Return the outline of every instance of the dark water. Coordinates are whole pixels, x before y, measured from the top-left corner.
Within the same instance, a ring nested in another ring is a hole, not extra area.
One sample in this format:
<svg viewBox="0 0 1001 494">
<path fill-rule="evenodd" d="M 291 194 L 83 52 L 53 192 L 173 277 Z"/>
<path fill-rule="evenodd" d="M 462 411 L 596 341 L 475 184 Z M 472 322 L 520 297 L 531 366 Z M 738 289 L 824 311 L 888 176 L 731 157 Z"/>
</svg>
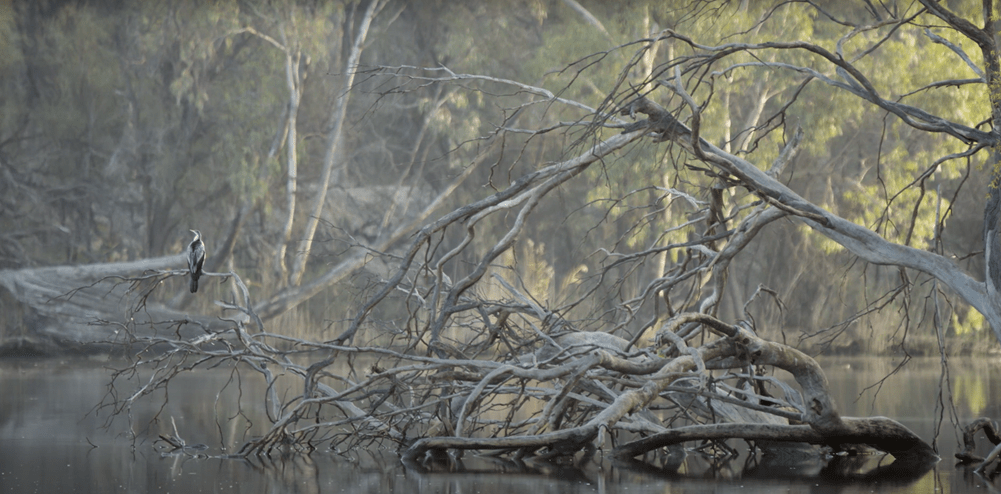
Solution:
<svg viewBox="0 0 1001 494">
<path fill-rule="evenodd" d="M 131 420 L 117 419 L 106 428 L 109 411 L 92 409 L 109 392 L 107 363 L 95 361 L 43 359 L 0 361 L 0 492 L 30 493 L 113 492 L 283 492 L 420 493 L 737 492 L 839 492 L 850 493 L 887 492 L 948 493 L 998 491 L 1001 480 L 990 481 L 951 460 L 959 441 L 947 409 L 936 439 L 936 419 L 941 370 L 937 359 L 914 359 L 877 389 L 862 391 L 893 371 L 896 362 L 888 359 L 842 359 L 822 361 L 844 415 L 883 415 L 899 420 L 930 442 L 935 439 L 944 460 L 925 472 L 894 469 L 888 457 L 839 458 L 827 463 L 811 460 L 775 462 L 744 458 L 714 467 L 692 453 L 671 473 L 642 464 L 621 464 L 598 459 L 578 468 L 491 460 L 468 455 L 459 464 L 430 468 L 405 468 L 393 451 L 352 451 L 346 456 L 324 453 L 281 459 L 243 461 L 218 458 L 266 426 L 254 410 L 244 409 L 240 420 L 227 420 L 237 414 L 236 398 L 241 392 L 246 403 L 254 403 L 261 389 L 223 369 L 182 376 L 169 390 L 169 399 L 144 400 L 134 409 Z M 961 423 L 980 416 L 1001 417 L 1001 367 L 996 360 L 955 358 L 950 365 L 953 402 Z M 188 442 L 207 442 L 207 449 L 190 451 L 209 456 L 163 455 L 167 448 L 155 442 L 158 435 L 173 433 L 173 423 Z M 109 391 L 127 396 L 134 390 L 124 386 Z M 984 439 L 979 451 L 982 456 L 990 450 Z"/>
</svg>

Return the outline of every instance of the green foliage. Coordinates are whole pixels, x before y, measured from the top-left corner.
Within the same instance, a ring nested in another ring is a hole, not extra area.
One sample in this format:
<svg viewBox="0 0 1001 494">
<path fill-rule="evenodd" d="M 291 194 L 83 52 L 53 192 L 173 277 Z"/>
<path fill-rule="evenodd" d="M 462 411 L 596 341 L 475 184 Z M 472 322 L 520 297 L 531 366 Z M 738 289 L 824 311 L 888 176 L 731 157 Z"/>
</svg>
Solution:
<svg viewBox="0 0 1001 494">
<path fill-rule="evenodd" d="M 963 311 L 953 312 L 952 317 L 952 326 L 953 332 L 957 335 L 967 335 L 973 333 L 978 333 L 988 328 L 986 322 L 983 316 L 977 311 L 971 307 L 965 307 Z M 961 315 L 960 312 L 966 312 Z"/>
<path fill-rule="evenodd" d="M 0 217 L 3 229 L 73 228 L 73 241 L 32 240 L 30 263 L 51 263 L 171 253 L 179 249 L 188 227 L 222 232 L 245 201 L 260 207 L 259 223 L 236 249 L 248 271 L 261 267 L 285 202 L 285 148 L 269 157 L 289 101 L 285 67 L 287 53 L 311 60 L 300 108 L 297 143 L 300 184 L 313 185 L 325 150 L 330 111 L 340 93 L 345 54 L 363 5 L 356 2 L 185 1 L 124 3 L 116 10 L 83 3 L 60 4 L 46 11 L 24 3 L 0 8 L 0 136 L 2 157 L 45 190 L 71 191 L 50 202 L 17 196 L 24 209 Z M 989 88 L 976 84 L 929 87 L 935 81 L 973 78 L 974 72 L 954 52 L 925 35 L 924 25 L 980 62 L 979 47 L 925 15 L 909 26 L 887 25 L 854 33 L 804 2 L 581 2 L 598 23 L 559 0 L 441 1 L 386 8 L 366 48 L 362 71 L 376 65 L 447 66 L 452 71 L 522 81 L 592 107 L 613 108 L 623 100 L 605 101 L 610 91 L 636 87 L 689 123 L 692 112 L 655 81 L 674 83 L 674 63 L 699 51 L 676 39 L 653 39 L 668 27 L 704 45 L 802 40 L 845 55 L 886 99 L 898 100 L 973 128 L 990 118 Z M 966 147 L 953 138 L 919 132 L 859 97 L 815 79 L 797 93 L 807 76 L 787 66 L 806 67 L 843 82 L 829 62 L 803 49 L 764 49 L 735 54 L 681 75 L 683 85 L 702 109 L 702 138 L 767 169 L 797 126 L 807 132 L 800 151 L 781 178 L 808 199 L 895 242 L 930 250 L 939 215 L 976 224 L 982 209 L 962 209 L 965 193 L 955 197 L 968 163 L 958 159 L 931 164 Z M 686 240 L 705 231 L 706 189 L 718 180 L 692 167 L 701 165 L 675 147 L 643 140 L 596 166 L 545 199 L 516 248 L 504 260 L 537 296 L 560 300 L 600 269 L 599 248 L 626 254 Z M 410 85 L 396 95 L 375 78 L 358 77 L 342 154 L 355 171 L 336 187 L 397 184 L 442 186 L 484 151 L 479 145 L 531 97 L 507 85 L 479 80 L 443 87 Z M 460 191 L 451 207 L 480 198 L 519 175 L 578 154 L 621 129 L 584 129 L 594 115 L 554 101 L 523 108 L 509 127 L 529 129 L 579 123 L 544 135 L 506 134 L 503 149 L 492 150 L 474 186 Z M 897 282 L 891 277 L 873 277 L 871 290 L 846 290 L 837 303 L 816 304 L 810 299 L 830 295 L 829 281 L 796 274 L 799 265 L 843 277 L 841 246 L 798 224 L 761 241 L 763 251 L 781 251 L 788 256 L 749 262 L 743 277 L 804 286 L 787 292 L 790 306 L 819 308 L 824 315 L 774 320 L 775 324 L 831 325 L 844 307 L 864 307 L 868 296 Z M 758 197 L 736 186 L 723 194 L 731 228 Z M 852 22 L 874 22 L 862 2 L 826 2 L 827 13 Z M 480 224 L 474 247 L 486 250 L 511 218 L 488 218 Z M 985 323 L 965 307 L 952 320 L 956 334 L 978 331 Z M 977 228 L 964 228 L 946 249 L 978 245 Z M 981 15 L 972 3 L 949 6 L 973 22 Z M 681 249 L 668 252 L 661 262 L 678 261 Z M 697 206 L 668 189 L 690 192 Z M 986 183 L 986 169 L 967 183 Z M 727 300 L 738 317 L 741 304 Z"/>
</svg>

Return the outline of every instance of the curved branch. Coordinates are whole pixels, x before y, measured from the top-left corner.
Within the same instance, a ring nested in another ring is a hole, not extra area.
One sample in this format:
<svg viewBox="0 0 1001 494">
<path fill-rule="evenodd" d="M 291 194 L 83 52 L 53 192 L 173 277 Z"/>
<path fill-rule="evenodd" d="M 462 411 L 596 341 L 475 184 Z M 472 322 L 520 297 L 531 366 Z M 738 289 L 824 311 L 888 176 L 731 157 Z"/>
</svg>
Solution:
<svg viewBox="0 0 1001 494">
<path fill-rule="evenodd" d="M 848 84 L 837 82 L 813 69 L 784 63 L 766 62 L 752 62 L 745 65 L 756 65 L 782 67 L 805 73 L 818 78 L 831 85 L 848 91 L 896 115 L 909 125 L 920 130 L 951 135 L 967 142 L 980 142 L 993 143 L 998 140 L 994 134 L 976 129 L 950 121 L 912 106 L 884 99 L 864 74 L 850 62 L 820 46 L 802 41 L 788 42 L 734 43 L 717 46 L 702 45 L 684 35 L 668 30 L 669 35 L 711 55 L 698 57 L 693 66 L 702 66 L 740 52 L 749 52 L 769 49 L 786 50 L 803 50 L 817 55 L 825 59 L 841 71 L 843 76 L 848 76 Z"/>
<path fill-rule="evenodd" d="M 985 285 L 962 272 L 954 262 L 944 256 L 887 241 L 869 229 L 847 220 L 812 203 L 744 159 L 724 151 L 702 139 L 700 147 L 708 163 L 737 177 L 744 186 L 781 209 L 802 218 L 810 227 L 843 246 L 863 260 L 879 265 L 894 265 L 917 270 L 935 277 L 947 285 L 978 310 L 990 323 L 997 337 L 1001 341 L 1001 309 L 988 295 Z M 695 145 L 691 141 L 691 133 L 679 122 L 684 131 L 663 134 L 695 156 Z"/>
</svg>

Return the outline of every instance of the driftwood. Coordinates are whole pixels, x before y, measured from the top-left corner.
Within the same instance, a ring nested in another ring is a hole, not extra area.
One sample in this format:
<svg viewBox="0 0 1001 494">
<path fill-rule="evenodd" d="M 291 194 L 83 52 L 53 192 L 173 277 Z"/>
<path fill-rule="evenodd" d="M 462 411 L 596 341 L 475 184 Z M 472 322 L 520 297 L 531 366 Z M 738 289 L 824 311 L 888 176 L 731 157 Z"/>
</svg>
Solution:
<svg viewBox="0 0 1001 494">
<path fill-rule="evenodd" d="M 651 346 L 631 349 L 627 340 L 603 333 L 569 332 L 533 341 L 546 341 L 536 350 L 516 356 L 476 356 L 484 348 L 451 346 L 436 357 L 398 350 L 307 341 L 255 330 L 264 326 L 249 307 L 249 294 L 236 273 L 230 273 L 246 294 L 242 305 L 225 304 L 246 317 L 229 320 L 230 328 L 184 339 L 173 336 L 136 336 L 132 343 L 147 345 L 132 368 L 121 370 L 115 380 L 124 379 L 143 366 L 153 366 L 153 376 L 128 396 L 106 404 L 123 413 L 136 400 L 166 386 L 177 372 L 228 362 L 241 363 L 263 376 L 269 387 L 267 407 L 272 423 L 267 434 L 246 443 L 240 455 L 267 454 L 275 449 L 307 452 L 326 442 L 334 449 L 376 439 L 397 442 L 406 461 L 419 463 L 446 451 L 470 450 L 557 459 L 607 448 L 606 436 L 618 437 L 607 454 L 620 458 L 636 457 L 668 446 L 693 441 L 741 440 L 820 444 L 840 451 L 864 444 L 893 455 L 899 461 L 924 464 L 938 459 L 931 447 L 899 423 L 885 417 L 847 418 L 839 415 L 821 368 L 812 358 L 791 347 L 761 339 L 747 325 L 731 325 L 703 313 L 681 313 L 663 324 Z M 307 350 L 324 350 L 346 361 L 364 355 L 378 358 L 368 374 L 357 377 L 294 362 L 289 355 Z M 752 367 L 780 369 L 791 373 L 799 390 L 769 379 L 774 394 L 758 395 L 759 387 L 747 385 L 756 376 L 745 372 Z M 306 394 L 279 399 L 282 378 L 306 384 Z M 687 344 L 702 332 L 688 332 L 686 341 L 678 332 L 695 324 L 707 331 L 708 341 L 698 347 Z M 522 314 L 539 309 L 546 320 L 557 316 L 540 308 L 521 307 Z M 662 420 L 652 410 L 675 410 L 673 418 Z M 637 433 L 646 436 L 632 441 L 624 439 Z M 517 348 L 531 348 L 524 341 Z M 519 311 L 510 304 L 505 310 Z"/>
<path fill-rule="evenodd" d="M 998 459 L 1001 454 L 1001 435 L 998 434 L 998 428 L 996 423 L 992 420 L 984 416 L 973 421 L 963 429 L 963 440 L 964 446 L 963 450 L 955 455 L 962 463 L 979 463 L 976 471 L 983 471 L 989 464 Z M 983 431 L 987 439 L 995 446 L 986 458 L 978 456 L 975 452 L 976 446 L 975 436 L 979 431 Z"/>
<path fill-rule="evenodd" d="M 661 447 L 688 441 L 712 439 L 733 439 L 801 442 L 839 447 L 846 444 L 864 443 L 892 454 L 899 460 L 930 461 L 938 458 L 930 446 L 898 422 L 884 417 L 866 418 L 841 418 L 832 402 L 826 380 L 820 368 L 812 358 L 790 347 L 762 340 L 746 329 L 728 325 L 709 316 L 698 314 L 682 314 L 668 323 L 661 333 L 672 332 L 687 323 L 696 321 L 707 325 L 725 336 L 718 345 L 711 345 L 679 357 L 658 362 L 660 367 L 642 387 L 621 394 L 602 412 L 581 426 L 532 437 L 498 438 L 472 438 L 450 437 L 420 439 L 408 448 L 406 456 L 413 459 L 435 449 L 505 449 L 509 450 L 547 447 L 561 453 L 574 453 L 597 439 L 600 430 L 611 429 L 630 412 L 645 406 L 677 379 L 700 367 L 718 369 L 741 368 L 751 365 L 769 365 L 789 371 L 801 387 L 806 406 L 799 419 L 808 425 L 740 424 L 710 424 L 671 429 L 613 448 L 612 455 L 621 457 L 636 456 Z M 637 370 L 626 366 L 616 365 L 617 358 L 602 350 L 593 350 L 585 367 L 599 367 L 612 370 Z"/>
</svg>

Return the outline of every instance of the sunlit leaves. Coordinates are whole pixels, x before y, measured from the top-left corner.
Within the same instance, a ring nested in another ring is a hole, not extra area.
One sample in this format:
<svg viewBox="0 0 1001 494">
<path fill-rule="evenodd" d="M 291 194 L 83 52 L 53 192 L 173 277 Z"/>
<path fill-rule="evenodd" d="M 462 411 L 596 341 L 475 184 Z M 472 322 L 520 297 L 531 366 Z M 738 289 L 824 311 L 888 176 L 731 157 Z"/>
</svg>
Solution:
<svg viewBox="0 0 1001 494">
<path fill-rule="evenodd" d="M 988 405 L 987 401 L 990 394 L 987 390 L 988 386 L 987 376 L 981 373 L 971 372 L 973 373 L 964 373 L 957 375 L 952 394 L 960 403 L 964 403 L 969 409 L 972 416 L 979 416 Z"/>
<path fill-rule="evenodd" d="M 954 311 L 952 315 L 952 329 L 956 335 L 964 335 L 972 333 L 976 333 L 984 330 L 988 328 L 985 318 L 977 311 L 971 307 L 966 307 L 958 311 Z"/>
</svg>

